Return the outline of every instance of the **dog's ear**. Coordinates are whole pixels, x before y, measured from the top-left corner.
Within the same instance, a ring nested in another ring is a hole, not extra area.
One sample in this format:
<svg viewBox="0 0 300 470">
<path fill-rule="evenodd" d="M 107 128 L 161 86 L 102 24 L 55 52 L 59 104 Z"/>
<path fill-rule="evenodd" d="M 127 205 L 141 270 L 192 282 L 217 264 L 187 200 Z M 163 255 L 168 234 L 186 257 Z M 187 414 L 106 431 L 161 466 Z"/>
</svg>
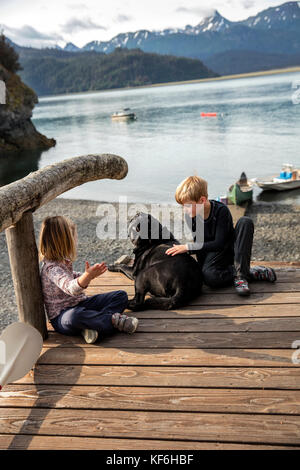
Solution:
<svg viewBox="0 0 300 470">
<path fill-rule="evenodd" d="M 129 225 L 130 224 L 136 219 L 140 216 L 140 212 L 137 212 L 134 216 L 133 215 L 129 221 Z"/>
</svg>

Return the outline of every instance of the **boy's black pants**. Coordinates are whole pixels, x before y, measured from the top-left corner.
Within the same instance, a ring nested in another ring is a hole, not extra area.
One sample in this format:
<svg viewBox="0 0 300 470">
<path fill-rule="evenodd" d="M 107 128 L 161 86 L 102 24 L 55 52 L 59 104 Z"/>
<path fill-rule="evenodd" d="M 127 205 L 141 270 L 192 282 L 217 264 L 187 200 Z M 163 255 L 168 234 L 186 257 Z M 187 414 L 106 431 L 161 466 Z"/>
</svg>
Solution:
<svg viewBox="0 0 300 470">
<path fill-rule="evenodd" d="M 248 217 L 243 217 L 238 220 L 235 229 L 235 235 L 234 246 L 231 245 L 225 246 L 223 251 L 217 252 L 197 253 L 197 261 L 201 264 L 204 283 L 211 287 L 221 287 L 231 285 L 233 284 L 234 277 L 240 277 L 246 280 L 250 281 L 250 264 L 254 230 L 253 220 Z"/>
</svg>

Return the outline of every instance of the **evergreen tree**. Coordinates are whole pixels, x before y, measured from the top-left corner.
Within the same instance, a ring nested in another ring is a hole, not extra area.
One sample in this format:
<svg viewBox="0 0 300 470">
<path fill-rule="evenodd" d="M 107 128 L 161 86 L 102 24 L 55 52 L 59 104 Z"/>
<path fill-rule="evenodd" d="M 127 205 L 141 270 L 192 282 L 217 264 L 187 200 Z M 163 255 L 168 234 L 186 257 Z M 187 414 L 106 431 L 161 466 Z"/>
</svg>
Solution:
<svg viewBox="0 0 300 470">
<path fill-rule="evenodd" d="M 15 50 L 14 49 L 7 41 L 5 36 L 1 30 L 0 37 L 0 64 L 6 68 L 9 72 L 15 73 L 20 70 L 22 70 L 22 67 L 20 65 L 19 61 L 19 57 Z"/>
</svg>

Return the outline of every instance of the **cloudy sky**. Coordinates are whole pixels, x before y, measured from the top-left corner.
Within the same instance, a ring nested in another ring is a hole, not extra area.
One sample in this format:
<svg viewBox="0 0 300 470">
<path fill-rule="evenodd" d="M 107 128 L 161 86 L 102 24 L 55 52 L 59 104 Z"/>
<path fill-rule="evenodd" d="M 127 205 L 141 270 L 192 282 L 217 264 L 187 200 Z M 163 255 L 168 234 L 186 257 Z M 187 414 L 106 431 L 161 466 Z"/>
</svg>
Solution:
<svg viewBox="0 0 300 470">
<path fill-rule="evenodd" d="M 140 29 L 157 30 L 173 27 L 183 27 L 188 24 L 197 25 L 203 17 L 208 16 L 215 8 L 228 19 L 233 21 L 247 18 L 268 7 L 282 4 L 285 0 L 158 0 L 51 0 L 0 0 L 0 29 L 4 30 L 4 34 L 16 43 L 22 45 L 38 47 L 45 47 L 57 44 L 63 47 L 68 42 L 72 42 L 81 47 L 90 41 L 95 40 L 105 41 L 122 32 L 135 31 Z"/>
</svg>

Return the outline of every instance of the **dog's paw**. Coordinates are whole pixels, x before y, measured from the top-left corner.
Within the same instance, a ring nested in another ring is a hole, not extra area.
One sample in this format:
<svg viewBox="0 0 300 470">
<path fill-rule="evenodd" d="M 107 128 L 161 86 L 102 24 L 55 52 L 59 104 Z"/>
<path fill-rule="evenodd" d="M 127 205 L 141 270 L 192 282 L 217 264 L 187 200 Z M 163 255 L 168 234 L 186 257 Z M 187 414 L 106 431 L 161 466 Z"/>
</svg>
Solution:
<svg viewBox="0 0 300 470">
<path fill-rule="evenodd" d="M 141 306 L 141 305 L 136 304 L 136 302 L 132 300 L 130 301 L 128 301 L 127 309 L 131 310 L 132 311 L 140 311 L 142 309 Z"/>
<path fill-rule="evenodd" d="M 111 265 L 107 265 L 108 271 L 114 272 L 118 272 L 120 271 L 120 267 L 119 265 L 109 264 Z"/>
<path fill-rule="evenodd" d="M 136 304 L 134 301 L 130 301 L 129 299 L 127 306 L 127 309 L 134 311 L 134 306 L 135 308 Z"/>
</svg>

